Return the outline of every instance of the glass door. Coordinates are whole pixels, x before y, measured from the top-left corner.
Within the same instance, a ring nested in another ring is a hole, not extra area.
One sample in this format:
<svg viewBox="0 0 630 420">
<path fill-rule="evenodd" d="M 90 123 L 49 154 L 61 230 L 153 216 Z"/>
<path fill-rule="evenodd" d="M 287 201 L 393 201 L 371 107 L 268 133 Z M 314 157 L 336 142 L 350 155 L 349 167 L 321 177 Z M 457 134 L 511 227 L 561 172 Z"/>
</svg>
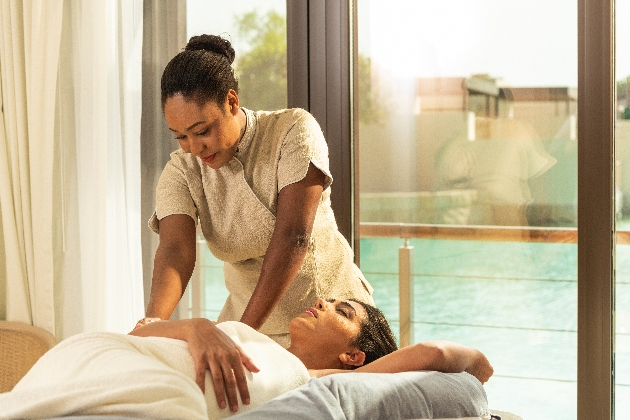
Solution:
<svg viewBox="0 0 630 420">
<path fill-rule="evenodd" d="M 615 418 L 619 420 L 630 420 L 630 41 L 630 30 L 627 24 L 630 20 L 630 0 L 616 0 L 616 23 L 616 100 L 615 143 L 616 159 L 615 190 L 617 202 L 616 213 L 617 244 L 616 249 L 616 322 L 615 351 Z"/>
<path fill-rule="evenodd" d="M 363 0 L 357 3 L 358 61 L 358 182 L 361 269 L 375 288 L 375 301 L 399 329 L 401 343 L 447 338 L 482 350 L 495 367 L 495 375 L 486 386 L 490 408 L 512 412 L 524 418 L 576 419 L 577 394 L 577 90 L 578 72 L 577 3 L 573 1 L 506 2 L 498 0 L 449 0 L 437 2 Z"/>
</svg>

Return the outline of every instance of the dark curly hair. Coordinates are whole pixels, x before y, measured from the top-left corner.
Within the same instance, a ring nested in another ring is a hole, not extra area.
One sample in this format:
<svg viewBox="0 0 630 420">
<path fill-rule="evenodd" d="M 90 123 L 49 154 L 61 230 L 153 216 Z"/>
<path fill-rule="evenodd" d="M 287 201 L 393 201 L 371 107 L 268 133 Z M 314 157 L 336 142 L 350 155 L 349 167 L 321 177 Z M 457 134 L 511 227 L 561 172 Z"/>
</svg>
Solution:
<svg viewBox="0 0 630 420">
<path fill-rule="evenodd" d="M 233 70 L 232 65 L 236 54 L 229 41 L 219 36 L 213 35 L 192 36 L 184 50 L 175 56 L 167 65 L 162 75 L 161 82 L 161 99 L 163 108 L 167 99 L 177 94 L 181 94 L 187 99 L 191 99 L 201 105 L 213 100 L 217 105 L 222 105 L 230 88 L 238 93 L 238 82 Z"/>
<path fill-rule="evenodd" d="M 362 322 L 359 333 L 356 338 L 352 341 L 351 345 L 357 348 L 365 353 L 365 358 L 364 365 L 368 364 L 398 349 L 395 338 L 387 321 L 384 315 L 379 309 L 375 307 L 355 299 L 349 299 L 362 305 L 367 314 L 366 319 Z"/>
</svg>

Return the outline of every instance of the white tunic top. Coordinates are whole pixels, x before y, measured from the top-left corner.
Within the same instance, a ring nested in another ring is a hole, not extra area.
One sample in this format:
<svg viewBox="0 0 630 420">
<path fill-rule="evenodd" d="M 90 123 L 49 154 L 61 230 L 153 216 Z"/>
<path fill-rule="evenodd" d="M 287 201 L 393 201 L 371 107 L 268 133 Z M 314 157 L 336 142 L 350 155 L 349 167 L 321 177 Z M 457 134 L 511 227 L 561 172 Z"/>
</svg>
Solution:
<svg viewBox="0 0 630 420">
<path fill-rule="evenodd" d="M 159 220 L 171 214 L 186 214 L 199 221 L 210 251 L 223 262 L 226 287 L 230 293 L 218 320 L 239 320 L 247 305 L 259 278 L 263 260 L 273 232 L 279 190 L 305 178 L 310 162 L 325 174 L 324 190 L 318 207 L 307 253 L 301 268 L 289 288 L 260 331 L 266 334 L 287 334 L 290 320 L 315 302 L 317 297 L 346 299 L 353 298 L 372 304 L 372 288 L 355 265 L 352 251 L 348 243 L 338 230 L 330 202 L 330 188 L 332 177 L 329 170 L 328 149 L 321 129 L 312 115 L 300 108 L 270 112 L 244 110 L 247 117 L 246 129 L 235 156 L 224 166 L 216 170 L 209 167 L 198 158 L 180 149 L 173 153 L 158 182 L 156 211 L 148 224 L 155 232 L 159 232 Z"/>
</svg>

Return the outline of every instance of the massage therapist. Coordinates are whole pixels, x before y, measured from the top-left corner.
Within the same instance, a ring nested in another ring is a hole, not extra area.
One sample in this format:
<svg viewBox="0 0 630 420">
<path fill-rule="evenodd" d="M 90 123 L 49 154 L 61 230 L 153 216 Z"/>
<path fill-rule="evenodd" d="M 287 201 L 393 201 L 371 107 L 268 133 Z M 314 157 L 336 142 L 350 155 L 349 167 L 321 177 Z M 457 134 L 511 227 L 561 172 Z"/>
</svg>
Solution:
<svg viewBox="0 0 630 420">
<path fill-rule="evenodd" d="M 343 299 L 354 298 L 373 305 L 372 288 L 354 263 L 352 249 L 337 228 L 330 201 L 331 178 L 327 146 L 320 127 L 312 115 L 301 109 L 273 111 L 251 111 L 240 106 L 237 81 L 231 65 L 235 54 L 230 42 L 218 36 L 202 35 L 191 38 L 185 49 L 171 60 L 165 69 L 161 79 L 162 105 L 166 122 L 182 149 L 173 152 L 158 181 L 156 211 L 148 223 L 161 239 L 155 256 L 150 299 L 145 318 L 137 323 L 142 325 L 157 319 L 168 319 L 179 301 L 195 266 L 196 250 L 196 226 L 198 222 L 210 251 L 224 263 L 224 276 L 229 295 L 217 321 L 238 320 L 267 335 L 285 347 L 289 345 L 289 322 L 319 297 Z"/>
</svg>

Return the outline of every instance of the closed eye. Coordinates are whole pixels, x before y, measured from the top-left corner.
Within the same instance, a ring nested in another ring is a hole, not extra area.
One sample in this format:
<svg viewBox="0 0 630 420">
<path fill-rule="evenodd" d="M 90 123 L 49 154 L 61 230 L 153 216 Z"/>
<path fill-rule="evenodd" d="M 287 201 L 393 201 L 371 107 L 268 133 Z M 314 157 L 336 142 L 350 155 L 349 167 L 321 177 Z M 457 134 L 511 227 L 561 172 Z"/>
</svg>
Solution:
<svg viewBox="0 0 630 420">
<path fill-rule="evenodd" d="M 198 136 L 203 136 L 207 134 L 208 133 L 208 129 L 207 128 L 201 132 L 195 134 Z"/>
<path fill-rule="evenodd" d="M 350 319 L 350 315 L 351 313 L 356 314 L 354 307 L 347 302 L 345 301 L 339 301 L 339 302 L 335 299 L 329 299 L 326 301 L 335 305 L 335 310 L 347 318 Z"/>
<path fill-rule="evenodd" d="M 355 316 L 356 316 L 356 311 L 354 307 L 347 301 L 342 301 L 338 303 L 337 308 L 338 310 L 342 310 L 344 312 L 344 316 L 345 316 L 350 319 Z"/>
</svg>

